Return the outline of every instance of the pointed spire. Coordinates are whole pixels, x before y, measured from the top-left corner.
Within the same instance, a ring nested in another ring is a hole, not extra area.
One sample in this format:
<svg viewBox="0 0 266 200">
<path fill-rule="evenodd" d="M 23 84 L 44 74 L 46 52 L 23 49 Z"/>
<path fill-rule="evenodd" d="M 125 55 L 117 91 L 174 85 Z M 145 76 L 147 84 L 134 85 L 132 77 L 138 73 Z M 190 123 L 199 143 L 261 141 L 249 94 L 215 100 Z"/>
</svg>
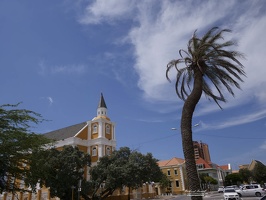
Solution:
<svg viewBox="0 0 266 200">
<path fill-rule="evenodd" d="M 100 102 L 99 100 L 98 108 L 107 108 L 104 98 L 102 93 L 101 92 Z"/>
</svg>

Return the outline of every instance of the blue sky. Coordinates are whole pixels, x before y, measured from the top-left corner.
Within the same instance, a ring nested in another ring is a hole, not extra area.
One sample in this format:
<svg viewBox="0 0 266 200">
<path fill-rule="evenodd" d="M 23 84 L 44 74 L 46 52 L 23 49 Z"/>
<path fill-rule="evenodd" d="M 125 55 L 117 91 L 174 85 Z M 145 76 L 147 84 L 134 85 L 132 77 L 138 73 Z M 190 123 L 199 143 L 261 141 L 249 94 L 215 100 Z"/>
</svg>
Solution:
<svg viewBox="0 0 266 200">
<path fill-rule="evenodd" d="M 165 73 L 167 63 L 178 56 L 179 49 L 186 48 L 187 42 L 196 28 L 199 35 L 214 26 L 232 29 L 233 33 L 225 35 L 226 39 L 237 39 L 239 45 L 234 48 L 246 54 L 246 59 L 242 60 L 247 76 L 241 90 L 234 89 L 235 98 L 225 92 L 228 102 L 222 105 L 223 111 L 213 102 L 208 101 L 203 95 L 195 111 L 193 123 L 201 123 L 194 130 L 193 139 L 208 144 L 212 162 L 221 165 L 230 163 L 235 170 L 240 164 L 249 164 L 254 158 L 266 164 L 266 104 L 266 67 L 266 42 L 265 38 L 266 26 L 266 4 L 264 0 L 194 1 L 147 0 L 143 1 L 131 0 L 92 1 L 82 0 L 75 1 L 67 0 L 56 1 L 2 0 L 0 4 L 0 66 L 1 80 L 0 89 L 1 93 L 0 104 L 23 102 L 20 107 L 36 111 L 49 121 L 35 127 L 34 132 L 43 133 L 90 120 L 96 116 L 96 111 L 101 92 L 103 93 L 108 109 L 108 115 L 116 124 L 117 147 L 127 146 L 143 153 L 151 152 L 156 159 L 163 160 L 175 157 L 183 158 L 179 126 L 183 102 L 177 98 L 174 86 L 175 71 L 171 72 L 171 84 L 166 80 Z"/>
</svg>

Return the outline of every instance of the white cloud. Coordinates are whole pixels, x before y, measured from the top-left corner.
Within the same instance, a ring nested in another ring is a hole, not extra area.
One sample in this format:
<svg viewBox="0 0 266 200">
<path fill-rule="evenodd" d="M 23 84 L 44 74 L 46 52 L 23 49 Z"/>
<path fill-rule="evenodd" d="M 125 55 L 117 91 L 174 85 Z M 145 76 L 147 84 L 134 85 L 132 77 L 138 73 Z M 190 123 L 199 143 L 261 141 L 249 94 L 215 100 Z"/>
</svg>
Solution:
<svg viewBox="0 0 266 200">
<path fill-rule="evenodd" d="M 201 130 L 207 130 L 222 129 L 238 125 L 250 123 L 264 118 L 266 117 L 266 110 L 265 108 L 263 109 L 261 111 L 261 109 L 247 114 L 238 116 L 236 117 L 231 117 L 224 120 L 220 122 L 215 122 L 215 124 L 212 124 L 201 122 Z"/>
<path fill-rule="evenodd" d="M 231 37 L 236 38 L 239 43 L 238 50 L 246 54 L 247 60 L 243 60 L 247 77 L 242 85 L 243 90 L 234 89 L 236 95 L 233 99 L 226 91 L 225 94 L 228 99 L 228 103 L 223 105 L 224 109 L 246 104 L 252 100 L 263 105 L 266 99 L 266 82 L 265 78 L 266 70 L 264 66 L 266 62 L 265 50 L 266 42 L 264 35 L 266 31 L 266 22 L 265 5 L 263 1 L 231 1 L 193 1 L 139 1 L 117 0 L 109 1 L 99 0 L 87 6 L 86 11 L 80 21 L 83 23 L 94 23 L 109 22 L 113 23 L 116 20 L 130 19 L 135 20 L 126 37 L 128 42 L 132 44 L 134 48 L 135 63 L 134 67 L 139 77 L 138 86 L 143 92 L 144 96 L 149 102 L 158 101 L 176 102 L 176 96 L 174 86 L 167 81 L 165 76 L 166 64 L 171 60 L 177 58 L 179 49 L 186 48 L 188 40 L 197 28 L 199 35 L 214 25 L 232 29 L 234 33 L 226 35 L 227 39 Z M 218 111 L 219 107 L 214 103 L 199 108 L 199 115 Z M 250 121 L 266 117 L 261 112 L 261 115 L 248 115 Z M 238 118 L 234 124 L 241 123 L 244 119 Z M 234 123 L 224 122 L 224 126 L 230 126 Z M 175 73 L 173 70 L 171 76 L 174 83 Z M 201 102 L 208 101 L 203 97 Z"/>
<path fill-rule="evenodd" d="M 102 22 L 103 21 L 113 22 L 116 20 L 125 19 L 132 10 L 134 7 L 134 2 L 129 0 L 120 0 L 110 1 L 102 0 L 98 0 L 86 7 L 86 10 L 84 14 L 80 19 L 79 22 L 85 24 L 97 24 Z"/>
<path fill-rule="evenodd" d="M 264 142 L 260 147 L 260 149 L 266 150 L 266 141 L 264 141 Z"/>
<path fill-rule="evenodd" d="M 40 98 L 48 101 L 50 106 L 54 103 L 54 101 L 52 97 L 48 96 L 46 97 L 42 97 Z"/>
<path fill-rule="evenodd" d="M 84 65 L 77 65 L 53 66 L 47 66 L 44 61 L 41 61 L 39 64 L 39 71 L 38 73 L 43 76 L 49 74 L 84 74 L 86 70 L 86 66 Z"/>
<path fill-rule="evenodd" d="M 261 161 L 261 162 L 265 163 L 265 149 L 257 148 L 253 148 L 255 149 L 248 149 L 248 151 L 244 152 L 241 153 L 241 156 L 237 155 L 235 156 L 231 156 L 229 155 L 226 159 L 220 160 L 220 162 L 231 163 L 233 164 L 235 169 L 239 169 L 239 165 L 246 164 L 250 164 L 252 161 L 252 159 Z M 248 160 L 249 162 L 246 161 Z"/>
<path fill-rule="evenodd" d="M 49 101 L 50 105 L 52 105 L 54 101 L 53 101 L 52 97 L 47 97 L 48 101 Z"/>
<path fill-rule="evenodd" d="M 210 2 L 206 5 L 201 5 L 194 7 L 192 1 L 184 2 L 181 5 L 180 2 L 163 1 L 160 11 L 156 15 L 156 17 L 150 17 L 155 15 L 147 8 L 148 5 L 139 6 L 139 26 L 134 27 L 130 32 L 129 36 L 135 48 L 136 63 L 135 68 L 139 75 L 139 86 L 148 98 L 153 98 L 159 100 L 165 99 L 165 91 L 169 92 L 167 96 L 172 96 L 174 99 L 174 88 L 170 86 L 166 79 L 165 74 L 166 66 L 169 61 L 178 57 L 178 51 L 182 48 L 186 48 L 187 42 L 189 38 L 197 28 L 204 29 L 211 24 L 218 20 L 219 18 L 224 17 L 225 11 L 229 8 L 231 4 L 223 4 L 219 5 L 221 12 L 215 13 L 211 12 L 218 4 Z M 209 23 L 206 23 L 206 19 L 208 19 Z M 193 6 L 193 13 L 191 10 Z M 175 73 L 173 70 L 173 76 Z"/>
<path fill-rule="evenodd" d="M 55 66 L 50 68 L 52 74 L 58 74 L 62 73 L 69 74 L 81 74 L 85 72 L 85 66 L 83 65 L 73 65 L 71 66 Z"/>
</svg>

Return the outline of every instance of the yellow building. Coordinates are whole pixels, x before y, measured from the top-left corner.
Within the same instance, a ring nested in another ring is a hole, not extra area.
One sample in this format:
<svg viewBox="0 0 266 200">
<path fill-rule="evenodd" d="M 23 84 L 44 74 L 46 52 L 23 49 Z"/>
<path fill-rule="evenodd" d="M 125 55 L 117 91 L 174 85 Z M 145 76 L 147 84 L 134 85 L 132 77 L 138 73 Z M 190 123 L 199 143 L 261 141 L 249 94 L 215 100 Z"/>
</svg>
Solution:
<svg viewBox="0 0 266 200">
<path fill-rule="evenodd" d="M 109 155 L 114 151 L 116 147 L 115 128 L 115 123 L 111 121 L 107 114 L 107 107 L 102 93 L 101 95 L 97 109 L 97 115 L 91 120 L 57 130 L 49 132 L 44 134 L 47 138 L 53 139 L 56 141 L 55 148 L 59 149 L 66 145 L 76 146 L 82 151 L 91 155 L 92 166 L 96 165 L 99 158 L 104 156 Z M 89 178 L 89 174 L 87 172 L 87 179 Z"/>
<path fill-rule="evenodd" d="M 160 161 L 159 160 L 158 164 L 162 171 L 169 179 L 170 180 L 169 187 L 164 189 L 164 190 L 159 192 L 159 196 L 160 194 L 160 193 L 164 195 L 165 194 L 177 195 L 178 194 L 184 194 L 187 187 L 187 183 L 185 175 L 185 160 L 183 159 L 174 157 L 173 159 Z"/>
<path fill-rule="evenodd" d="M 52 131 L 44 134 L 48 138 L 55 140 L 55 148 L 60 149 L 67 145 L 77 146 L 80 150 L 91 155 L 91 166 L 96 165 L 100 157 L 111 154 L 115 150 L 116 146 L 115 129 L 115 123 L 111 121 L 107 114 L 107 107 L 104 99 L 103 94 L 101 94 L 99 102 L 97 109 L 97 115 L 92 120 L 83 122 L 78 124 Z M 31 193 L 24 193 L 20 192 L 13 194 L 4 193 L 0 199 L 7 200 L 19 199 L 23 200 L 38 199 L 50 199 L 49 189 L 45 188 L 41 189 L 38 184 L 36 186 L 37 194 Z M 89 170 L 85 169 L 85 174 L 87 181 L 89 178 Z M 20 180 L 22 188 L 24 185 Z"/>
</svg>

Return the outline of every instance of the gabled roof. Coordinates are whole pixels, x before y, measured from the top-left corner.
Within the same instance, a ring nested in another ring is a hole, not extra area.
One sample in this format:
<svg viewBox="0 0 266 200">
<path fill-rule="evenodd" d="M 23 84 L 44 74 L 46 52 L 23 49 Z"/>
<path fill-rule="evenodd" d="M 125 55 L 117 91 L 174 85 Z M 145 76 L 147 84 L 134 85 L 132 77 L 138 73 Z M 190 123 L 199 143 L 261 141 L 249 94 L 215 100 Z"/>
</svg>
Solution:
<svg viewBox="0 0 266 200">
<path fill-rule="evenodd" d="M 264 166 L 265 166 L 263 163 L 257 160 L 252 160 L 248 167 L 249 170 L 253 170 L 257 163 L 258 164 Z"/>
<path fill-rule="evenodd" d="M 159 161 L 157 162 L 159 167 L 162 167 L 171 166 L 183 164 L 185 161 L 184 159 L 173 157 L 175 158 L 169 159 L 171 160 L 167 160 Z"/>
<path fill-rule="evenodd" d="M 212 166 L 202 158 L 200 157 L 196 160 L 196 164 L 204 164 L 205 167 L 203 168 L 212 168 L 214 167 L 210 167 Z"/>
<path fill-rule="evenodd" d="M 83 122 L 81 123 L 67 127 L 63 128 L 53 131 L 46 133 L 42 134 L 46 137 L 50 139 L 56 140 L 56 141 L 68 138 L 73 137 L 83 128 L 87 125 L 87 122 Z"/>
</svg>

